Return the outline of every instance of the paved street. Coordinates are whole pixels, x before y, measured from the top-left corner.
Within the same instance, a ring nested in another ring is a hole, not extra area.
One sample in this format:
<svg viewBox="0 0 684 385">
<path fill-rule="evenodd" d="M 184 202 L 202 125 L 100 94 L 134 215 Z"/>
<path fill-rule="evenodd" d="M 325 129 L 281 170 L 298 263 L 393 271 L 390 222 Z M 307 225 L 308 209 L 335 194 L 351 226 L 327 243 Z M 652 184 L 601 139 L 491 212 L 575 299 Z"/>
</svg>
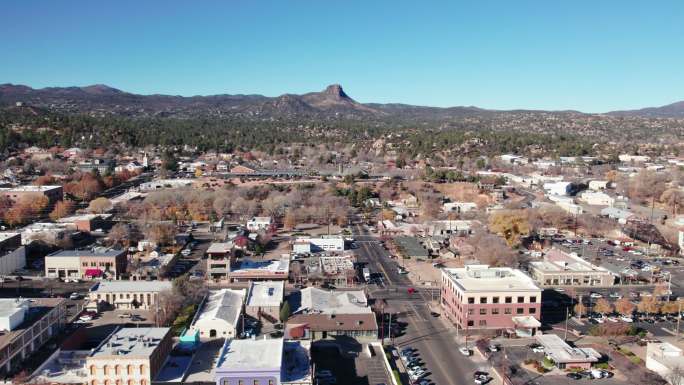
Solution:
<svg viewBox="0 0 684 385">
<path fill-rule="evenodd" d="M 357 250 L 358 262 L 365 263 L 372 273 L 381 273 L 383 279 L 381 284 L 368 286 L 372 298 L 385 299 L 389 308 L 398 315 L 398 321 L 407 323 L 405 333 L 395 339 L 395 345 L 400 348 L 410 346 L 418 349 L 420 358 L 425 362 L 429 374 L 427 378 L 437 385 L 450 385 L 471 384 L 471 375 L 475 370 L 480 369 L 474 361 L 461 355 L 458 351 L 455 328 L 446 325 L 442 318 L 431 316 L 430 303 L 434 298 L 436 304 L 439 297 L 438 288 L 417 288 L 416 293 L 410 295 L 407 290 L 412 284 L 405 275 L 399 274 L 396 262 L 389 255 L 377 238 L 371 236 L 362 226 L 356 225 L 354 229 L 354 235 L 360 248 Z"/>
</svg>

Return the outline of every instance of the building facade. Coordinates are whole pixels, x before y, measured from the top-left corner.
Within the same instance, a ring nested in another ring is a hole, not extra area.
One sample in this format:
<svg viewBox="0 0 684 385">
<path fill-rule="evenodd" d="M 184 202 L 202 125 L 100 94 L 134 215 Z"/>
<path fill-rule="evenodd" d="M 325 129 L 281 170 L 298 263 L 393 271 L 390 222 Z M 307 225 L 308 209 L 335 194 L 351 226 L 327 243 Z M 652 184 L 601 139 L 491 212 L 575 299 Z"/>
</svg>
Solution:
<svg viewBox="0 0 684 385">
<path fill-rule="evenodd" d="M 20 233 L 0 233 L 0 275 L 11 275 L 15 270 L 26 267 L 26 250 L 24 246 L 22 246 L 22 238 Z"/>
<path fill-rule="evenodd" d="M 532 279 L 519 270 L 508 268 L 497 268 L 486 265 L 468 265 L 464 268 L 442 269 L 441 286 L 441 305 L 447 318 L 460 329 L 515 329 L 523 321 L 525 327 L 536 324 L 540 320 L 541 304 L 541 290 Z"/>
<path fill-rule="evenodd" d="M 112 334 L 96 349 L 86 359 L 87 385 L 150 385 L 152 381 L 163 365 L 172 348 L 172 336 L 169 328 L 122 328 Z"/>
<path fill-rule="evenodd" d="M 0 321 L 3 330 L 0 334 L 0 374 L 8 374 L 14 372 L 22 367 L 22 362 L 35 352 L 39 350 L 44 344 L 64 327 L 66 315 L 66 300 L 61 298 L 39 298 L 37 299 L 0 299 Z"/>
<path fill-rule="evenodd" d="M 89 250 L 63 250 L 50 254 L 45 257 L 45 274 L 47 278 L 74 279 L 89 279 L 99 277 L 107 277 L 117 279 L 121 274 L 125 272 L 127 262 L 125 250 L 111 249 L 93 249 Z"/>
<path fill-rule="evenodd" d="M 89 293 L 90 304 L 100 306 L 103 304 L 114 309 L 120 310 L 143 309 L 155 309 L 158 302 L 160 293 L 166 291 L 172 290 L 172 281 L 102 281 L 93 289 Z"/>
<path fill-rule="evenodd" d="M 15 203 L 22 200 L 33 200 L 43 196 L 47 197 L 49 202 L 49 206 L 53 205 L 58 201 L 63 199 L 63 191 L 62 187 L 58 185 L 49 186 L 47 185 L 43 186 L 25 185 L 27 186 L 22 186 L 10 188 L 0 188 L 0 193 Z"/>
<path fill-rule="evenodd" d="M 530 262 L 530 274 L 541 286 L 566 286 L 589 287 L 593 286 L 604 287 L 613 286 L 616 278 L 610 271 L 602 267 L 590 263 L 584 260 L 573 253 L 568 253 L 556 248 L 552 248 L 544 257 L 542 261 L 536 261 Z"/>
</svg>

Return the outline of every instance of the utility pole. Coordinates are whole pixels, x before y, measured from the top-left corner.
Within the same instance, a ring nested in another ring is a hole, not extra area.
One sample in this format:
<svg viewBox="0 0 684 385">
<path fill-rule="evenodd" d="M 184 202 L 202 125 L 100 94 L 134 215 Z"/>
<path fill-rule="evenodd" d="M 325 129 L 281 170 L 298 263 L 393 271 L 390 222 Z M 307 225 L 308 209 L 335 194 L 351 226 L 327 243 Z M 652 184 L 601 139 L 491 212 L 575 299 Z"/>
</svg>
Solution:
<svg viewBox="0 0 684 385">
<path fill-rule="evenodd" d="M 681 305 L 681 301 L 677 301 L 679 302 L 678 310 L 677 323 L 676 327 L 677 327 L 676 331 L 676 335 L 677 339 L 679 339 L 679 335 L 681 316 L 681 310 L 682 312 Z"/>
<path fill-rule="evenodd" d="M 566 306 L 565 328 L 564 335 L 564 340 L 568 341 L 567 340 L 568 326 L 569 310 Z"/>
</svg>

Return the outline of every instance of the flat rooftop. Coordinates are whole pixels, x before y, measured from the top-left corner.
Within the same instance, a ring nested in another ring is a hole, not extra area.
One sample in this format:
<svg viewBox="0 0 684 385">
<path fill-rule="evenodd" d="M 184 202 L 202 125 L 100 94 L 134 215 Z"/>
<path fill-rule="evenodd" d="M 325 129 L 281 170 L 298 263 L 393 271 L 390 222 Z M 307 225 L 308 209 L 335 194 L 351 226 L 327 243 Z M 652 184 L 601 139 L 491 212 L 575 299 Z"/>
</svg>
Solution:
<svg viewBox="0 0 684 385">
<path fill-rule="evenodd" d="M 265 307 L 280 306 L 283 300 L 284 294 L 284 281 L 256 281 L 251 283 L 249 291 L 249 296 L 246 303 L 249 306 Z"/>
<path fill-rule="evenodd" d="M 576 348 L 569 345 L 558 336 L 554 334 L 538 334 L 535 338 L 544 348 L 545 354 L 551 358 L 555 363 L 574 363 L 597 362 L 602 355 L 592 348 Z"/>
<path fill-rule="evenodd" d="M 338 291 L 328 291 L 316 288 L 311 287 L 300 290 L 299 294 L 291 295 L 292 302 L 293 314 L 297 313 L 310 314 L 363 314 L 370 313 L 373 311 L 367 305 L 367 298 L 362 290 Z"/>
<path fill-rule="evenodd" d="M 226 341 L 222 349 L 217 369 L 223 371 L 249 371 L 272 370 L 280 370 L 282 362 L 284 340 L 282 339 L 271 339 L 253 340 L 249 339 L 241 340 L 234 339 Z"/>
<path fill-rule="evenodd" d="M 0 349 L 7 345 L 10 341 L 14 340 L 17 336 L 21 335 L 33 326 L 38 321 L 55 308 L 66 302 L 66 299 L 60 298 L 36 298 L 34 299 L 25 299 L 29 301 L 29 308 L 22 323 L 18 327 L 13 330 L 8 332 L 4 332 L 0 334 Z"/>
<path fill-rule="evenodd" d="M 17 236 L 21 234 L 19 233 L 3 232 L 1 233 L 0 234 L 0 243 L 5 241 L 6 240 Z"/>
<path fill-rule="evenodd" d="M 120 280 L 116 281 L 102 281 L 91 291 L 96 292 L 160 292 L 166 290 L 171 290 L 173 286 L 171 281 L 131 281 Z"/>
<path fill-rule="evenodd" d="M 58 185 L 44 185 L 40 186 L 34 185 L 23 185 L 25 186 L 20 186 L 8 188 L 0 188 L 0 192 L 44 192 L 63 188 Z"/>
<path fill-rule="evenodd" d="M 95 358 L 106 358 L 111 356 L 138 357 L 147 358 L 156 350 L 163 339 L 170 331 L 170 328 L 161 327 L 159 328 L 124 328 L 120 329 L 114 333 L 93 352 L 90 357 Z"/>
<path fill-rule="evenodd" d="M 455 284 L 466 291 L 481 291 L 485 292 L 494 291 L 541 291 L 532 278 L 528 276 L 519 270 L 505 267 L 490 267 L 487 265 L 467 265 L 462 268 L 448 268 L 442 269 L 444 274 Z"/>
<path fill-rule="evenodd" d="M 564 252 L 561 250 L 553 248 L 545 255 L 543 261 L 536 261 L 529 263 L 535 268 L 544 272 L 559 272 L 563 271 L 576 272 L 597 272 L 610 273 L 607 269 L 597 266 L 586 261 L 574 254 Z"/>
<path fill-rule="evenodd" d="M 126 252 L 124 250 L 114 249 L 102 249 L 104 250 L 96 249 L 87 249 L 85 250 L 63 250 L 55 252 L 46 256 L 47 257 L 115 257 Z"/>
<path fill-rule="evenodd" d="M 233 242 L 225 242 L 223 243 L 211 243 L 209 247 L 206 252 L 207 253 L 227 253 L 231 251 L 234 246 Z"/>
</svg>

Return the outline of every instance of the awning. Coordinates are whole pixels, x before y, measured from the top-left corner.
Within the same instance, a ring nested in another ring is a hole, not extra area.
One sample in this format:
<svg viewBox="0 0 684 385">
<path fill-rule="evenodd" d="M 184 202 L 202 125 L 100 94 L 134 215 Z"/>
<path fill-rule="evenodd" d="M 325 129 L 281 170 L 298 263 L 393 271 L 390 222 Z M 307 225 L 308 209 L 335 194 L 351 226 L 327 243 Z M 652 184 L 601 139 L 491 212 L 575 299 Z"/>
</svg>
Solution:
<svg viewBox="0 0 684 385">
<path fill-rule="evenodd" d="M 102 270 L 98 269 L 86 269 L 85 274 L 85 276 L 92 277 L 98 277 L 102 276 L 103 272 Z"/>
<path fill-rule="evenodd" d="M 537 328 L 541 327 L 541 323 L 535 318 L 531 316 L 516 316 L 511 318 L 513 322 L 517 328 Z"/>
</svg>

